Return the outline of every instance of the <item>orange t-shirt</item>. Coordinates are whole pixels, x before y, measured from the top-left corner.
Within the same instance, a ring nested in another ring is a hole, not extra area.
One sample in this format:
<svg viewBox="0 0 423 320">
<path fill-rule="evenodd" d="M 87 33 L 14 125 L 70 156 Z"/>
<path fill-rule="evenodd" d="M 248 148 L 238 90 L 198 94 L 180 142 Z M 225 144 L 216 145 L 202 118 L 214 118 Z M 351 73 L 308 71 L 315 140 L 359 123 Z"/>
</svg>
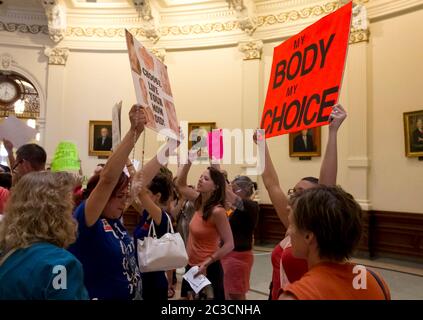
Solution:
<svg viewBox="0 0 423 320">
<path fill-rule="evenodd" d="M 318 264 L 313 267 L 299 280 L 289 285 L 285 288 L 284 292 L 291 294 L 299 300 L 384 300 L 385 296 L 381 287 L 373 275 L 366 269 L 366 276 L 362 275 L 360 270 L 353 274 L 354 264 L 348 263 L 344 264 L 323 262 Z M 389 301 L 390 299 L 390 293 L 388 287 L 382 278 L 378 275 L 383 285 Z M 366 282 L 366 289 L 363 288 L 364 277 Z M 358 278 L 354 281 L 357 276 Z"/>
<path fill-rule="evenodd" d="M 218 250 L 219 245 L 220 241 L 220 237 L 217 231 L 215 224 L 211 221 L 211 217 L 206 221 L 203 219 L 201 214 L 197 211 L 196 211 L 193 216 L 189 225 L 189 233 L 187 247 L 187 252 L 189 259 L 189 265 L 194 266 L 199 265 L 203 262 L 214 253 Z"/>
</svg>

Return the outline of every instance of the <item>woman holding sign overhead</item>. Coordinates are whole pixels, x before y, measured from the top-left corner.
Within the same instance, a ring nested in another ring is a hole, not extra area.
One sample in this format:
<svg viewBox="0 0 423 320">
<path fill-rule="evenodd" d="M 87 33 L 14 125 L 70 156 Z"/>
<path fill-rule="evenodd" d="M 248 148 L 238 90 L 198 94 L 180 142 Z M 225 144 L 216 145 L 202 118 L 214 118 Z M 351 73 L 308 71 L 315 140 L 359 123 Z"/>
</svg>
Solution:
<svg viewBox="0 0 423 320">
<path fill-rule="evenodd" d="M 123 171 L 124 166 L 135 143 L 144 129 L 145 115 L 138 105 L 134 105 L 129 112 L 130 124 L 130 129 L 109 159 L 99 175 L 92 176 L 88 184 L 90 188 L 85 191 L 86 200 L 82 202 L 73 214 L 78 222 L 78 237 L 76 241 L 69 249 L 81 262 L 84 268 L 85 284 L 91 299 L 126 300 L 133 299 L 139 291 L 140 274 L 137 266 L 134 245 L 125 228 L 120 221 L 127 197 L 129 179 Z"/>
<path fill-rule="evenodd" d="M 210 280 L 213 291 L 213 300 L 224 300 L 225 298 L 223 283 L 223 269 L 219 260 L 234 249 L 233 237 L 229 222 L 227 218 L 225 207 L 225 200 L 226 181 L 224 175 L 216 168 L 210 167 L 202 173 L 198 182 L 196 190 L 191 189 L 187 184 L 187 177 L 191 164 L 190 162 L 183 166 L 177 179 L 176 184 L 179 191 L 185 198 L 191 201 L 195 201 L 195 212 L 190 223 L 187 250 L 189 260 L 187 270 L 197 265 L 199 269 L 196 275 L 203 274 Z M 187 281 L 183 279 L 181 291 L 181 297 L 188 298 L 188 293 L 191 289 Z"/>
<path fill-rule="evenodd" d="M 283 191 L 280 185 L 279 180 L 266 143 L 265 149 L 265 167 L 262 174 L 263 182 L 278 216 L 287 230 L 289 226 L 288 215 L 288 208 L 289 198 L 300 195 L 305 190 L 318 187 L 319 184 L 326 185 L 335 185 L 337 173 L 337 131 L 347 115 L 343 107 L 339 104 L 334 106 L 330 115 L 329 134 L 325 155 L 321 167 L 319 179 L 312 177 L 306 177 L 302 179 L 291 189 L 289 189 L 287 195 Z M 308 270 L 306 260 L 296 258 L 292 255 L 291 242 L 290 237 L 286 236 L 275 248 L 272 253 L 272 259 L 273 271 L 270 296 L 271 299 L 277 299 L 279 295 L 279 290 L 289 284 L 300 279 Z M 255 142 L 257 137 L 255 134 Z"/>
</svg>

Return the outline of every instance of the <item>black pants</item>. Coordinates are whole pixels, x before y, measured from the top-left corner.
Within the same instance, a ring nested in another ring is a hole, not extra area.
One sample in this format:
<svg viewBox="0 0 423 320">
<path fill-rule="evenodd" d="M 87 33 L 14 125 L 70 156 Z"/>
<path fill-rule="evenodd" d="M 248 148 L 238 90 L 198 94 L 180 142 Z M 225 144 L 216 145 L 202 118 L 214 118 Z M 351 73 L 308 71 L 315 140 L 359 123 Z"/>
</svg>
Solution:
<svg viewBox="0 0 423 320">
<path fill-rule="evenodd" d="M 206 276 L 211 283 L 212 289 L 213 287 L 214 298 L 213 300 L 221 301 L 225 300 L 224 285 L 223 279 L 224 275 L 223 269 L 219 260 L 207 266 Z M 182 282 L 181 293 L 181 297 L 188 297 L 188 291 L 193 291 L 191 287 L 187 281 L 184 278 Z M 186 272 L 193 266 L 186 266 Z"/>
<path fill-rule="evenodd" d="M 159 271 L 157 272 L 149 272 L 141 274 L 142 280 L 142 296 L 144 300 L 151 301 L 168 301 L 168 282 L 164 271 Z"/>
</svg>

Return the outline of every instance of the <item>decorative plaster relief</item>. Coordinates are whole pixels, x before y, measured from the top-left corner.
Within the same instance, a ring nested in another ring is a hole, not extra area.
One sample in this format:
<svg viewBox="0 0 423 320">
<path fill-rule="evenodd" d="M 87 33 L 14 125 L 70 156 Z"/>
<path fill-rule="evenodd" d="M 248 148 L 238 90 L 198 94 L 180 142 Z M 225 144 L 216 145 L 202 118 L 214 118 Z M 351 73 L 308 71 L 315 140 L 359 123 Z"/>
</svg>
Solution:
<svg viewBox="0 0 423 320">
<path fill-rule="evenodd" d="M 42 5 L 45 10 L 48 22 L 48 28 L 50 39 L 57 43 L 63 40 L 66 30 L 66 11 L 64 6 L 60 5 L 58 0 L 40 0 Z"/>
<path fill-rule="evenodd" d="M 7 53 L 0 55 L 0 65 L 2 70 L 9 70 L 11 67 L 12 63 L 14 63 L 14 61 L 11 55 Z"/>
<path fill-rule="evenodd" d="M 263 46 L 263 42 L 260 40 L 251 40 L 253 41 L 240 42 L 238 47 L 241 52 L 245 54 L 243 59 L 246 60 L 261 59 L 261 57 Z"/>
<path fill-rule="evenodd" d="M 48 63 L 51 65 L 65 65 L 69 54 L 69 49 L 67 48 L 63 48 L 57 47 L 55 48 L 45 48 L 44 52 L 46 56 L 47 56 L 49 60 Z"/>
<path fill-rule="evenodd" d="M 161 61 L 164 62 L 166 53 L 166 50 L 163 48 L 151 48 L 150 51 L 153 54 Z"/>
</svg>

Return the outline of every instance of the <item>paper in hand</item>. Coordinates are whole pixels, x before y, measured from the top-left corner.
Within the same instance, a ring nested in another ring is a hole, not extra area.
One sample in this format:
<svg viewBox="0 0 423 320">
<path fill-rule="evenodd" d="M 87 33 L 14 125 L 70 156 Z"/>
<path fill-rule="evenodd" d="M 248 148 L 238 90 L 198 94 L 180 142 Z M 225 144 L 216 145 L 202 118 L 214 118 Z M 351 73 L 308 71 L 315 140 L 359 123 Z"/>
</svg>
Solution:
<svg viewBox="0 0 423 320">
<path fill-rule="evenodd" d="M 199 268 L 198 266 L 194 266 L 186 272 L 183 276 L 183 277 L 190 285 L 196 294 L 198 294 L 203 288 L 211 283 L 205 276 L 201 274 L 198 276 L 194 278 L 194 275 L 198 272 Z"/>
</svg>

